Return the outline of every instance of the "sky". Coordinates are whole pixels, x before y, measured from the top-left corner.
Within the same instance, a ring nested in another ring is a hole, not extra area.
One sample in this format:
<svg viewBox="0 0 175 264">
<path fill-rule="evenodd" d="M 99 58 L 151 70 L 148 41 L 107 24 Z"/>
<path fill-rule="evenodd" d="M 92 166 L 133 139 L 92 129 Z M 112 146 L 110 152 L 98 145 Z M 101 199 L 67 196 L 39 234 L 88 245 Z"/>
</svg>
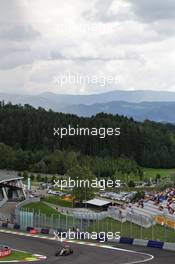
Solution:
<svg viewBox="0 0 175 264">
<path fill-rule="evenodd" d="M 71 0 L 0 0 L 0 92 L 20 94 L 38 94 L 44 92 L 48 92 L 72 94 L 88 94 L 99 93 L 114 90 L 156 90 L 175 91 L 175 0 Z"/>
</svg>

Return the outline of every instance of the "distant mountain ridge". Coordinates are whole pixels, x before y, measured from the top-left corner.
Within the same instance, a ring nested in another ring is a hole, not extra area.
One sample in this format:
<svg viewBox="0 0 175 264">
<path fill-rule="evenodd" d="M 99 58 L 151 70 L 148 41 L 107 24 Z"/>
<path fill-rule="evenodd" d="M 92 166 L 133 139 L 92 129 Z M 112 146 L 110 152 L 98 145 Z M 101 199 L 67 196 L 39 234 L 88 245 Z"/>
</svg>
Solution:
<svg viewBox="0 0 175 264">
<path fill-rule="evenodd" d="M 55 103 L 59 108 L 58 104 L 64 105 L 77 104 L 86 104 L 88 105 L 98 103 L 104 103 L 114 101 L 123 101 L 136 103 L 143 102 L 158 102 L 165 101 L 163 102 L 175 101 L 175 92 L 157 91 L 139 90 L 131 91 L 116 90 L 103 93 L 86 95 L 56 94 L 57 93 L 46 92 L 36 95 L 22 95 L 14 94 L 0 93 L 0 100 L 10 101 L 13 103 L 19 103 L 23 104 L 26 103 L 30 103 L 36 106 L 44 106 L 45 103 L 45 109 L 48 106 L 46 105 L 55 107 Z"/>
<path fill-rule="evenodd" d="M 144 121 L 146 119 L 152 120 L 158 122 L 160 122 L 175 123 L 175 102 L 152 102 L 132 103 L 120 101 L 115 101 L 113 102 L 99 104 L 87 105 L 79 104 L 81 105 L 73 105 L 67 106 L 67 108 L 62 110 L 64 111 L 63 112 L 76 114 L 80 116 L 89 117 L 96 114 L 100 112 L 123 115 L 128 117 L 132 117 L 136 120 L 140 121 Z"/>
<path fill-rule="evenodd" d="M 163 102 L 175 101 L 175 92 L 158 91 L 138 90 L 127 91 L 119 90 L 114 90 L 108 92 L 96 94 L 84 95 L 76 95 L 64 94 L 44 93 L 40 94 L 41 97 L 44 98 L 66 104 L 86 104 L 88 105 L 98 103 L 104 103 L 114 101 L 123 101 L 136 103 L 143 102 L 158 102 L 165 101 Z"/>
<path fill-rule="evenodd" d="M 170 122 L 175 123 L 175 92 L 141 90 L 129 91 L 116 90 L 108 92 L 98 94 L 82 95 L 56 94 L 49 92 L 42 93 L 37 95 L 23 95 L 0 93 L 0 101 L 11 102 L 14 104 L 29 104 L 35 107 L 42 107 L 46 109 L 51 109 L 58 112 L 73 113 L 82 116 L 90 116 L 100 112 L 104 112 L 108 113 L 124 115 L 135 118 L 137 120 L 142 121 L 148 119 L 160 122 Z"/>
</svg>

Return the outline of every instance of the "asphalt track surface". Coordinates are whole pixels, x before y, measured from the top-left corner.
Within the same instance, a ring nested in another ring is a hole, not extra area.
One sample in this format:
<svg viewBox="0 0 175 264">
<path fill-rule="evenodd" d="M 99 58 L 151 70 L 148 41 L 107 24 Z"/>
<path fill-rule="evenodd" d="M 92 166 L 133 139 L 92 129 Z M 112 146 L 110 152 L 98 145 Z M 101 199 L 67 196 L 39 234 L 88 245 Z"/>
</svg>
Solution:
<svg viewBox="0 0 175 264">
<path fill-rule="evenodd" d="M 54 255 L 59 243 L 55 241 L 48 240 L 44 240 L 39 238 L 28 237 L 15 235 L 10 234 L 0 233 L 0 244 L 6 244 L 13 248 L 20 250 L 28 251 L 32 253 L 46 255 L 48 259 L 41 262 L 46 263 L 50 263 L 85 264 L 132 264 L 137 263 L 160 264 L 175 264 L 175 253 L 157 249 L 152 249 L 140 247 L 127 246 L 123 245 L 118 245 L 116 249 L 109 249 L 84 245 L 75 244 L 70 243 L 74 251 L 73 255 L 68 256 L 64 257 L 55 257 Z M 151 261 L 151 255 L 155 257 Z M 42 263 L 40 262 L 32 262 L 35 263 Z"/>
</svg>

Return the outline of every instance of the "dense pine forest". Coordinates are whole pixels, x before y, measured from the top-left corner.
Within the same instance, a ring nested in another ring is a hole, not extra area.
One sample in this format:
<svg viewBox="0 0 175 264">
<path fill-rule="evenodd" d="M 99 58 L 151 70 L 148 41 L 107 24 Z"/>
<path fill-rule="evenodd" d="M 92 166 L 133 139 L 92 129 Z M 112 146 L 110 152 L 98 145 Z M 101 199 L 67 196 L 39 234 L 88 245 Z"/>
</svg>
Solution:
<svg viewBox="0 0 175 264">
<path fill-rule="evenodd" d="M 168 168 L 175 167 L 175 126 L 168 124 L 155 123 L 148 120 L 142 123 L 134 121 L 133 119 L 122 116 L 100 113 L 90 118 L 79 117 L 74 115 L 54 112 L 52 110 L 47 111 L 42 108 L 36 109 L 29 105 L 19 105 L 5 104 L 1 101 L 0 106 L 0 168 L 23 170 L 25 169 L 29 170 L 54 173 L 57 172 L 63 174 L 75 164 L 77 163 L 85 165 L 89 165 L 95 174 L 101 176 L 113 175 L 117 169 L 127 171 L 127 169 L 141 176 L 140 166 L 158 168 Z M 74 127 L 78 126 L 91 128 L 110 127 L 115 128 L 120 126 L 121 132 L 121 136 L 108 136 L 102 139 L 96 136 L 67 136 L 61 139 L 53 135 L 53 128 L 63 127 L 67 127 L 69 124 Z"/>
</svg>

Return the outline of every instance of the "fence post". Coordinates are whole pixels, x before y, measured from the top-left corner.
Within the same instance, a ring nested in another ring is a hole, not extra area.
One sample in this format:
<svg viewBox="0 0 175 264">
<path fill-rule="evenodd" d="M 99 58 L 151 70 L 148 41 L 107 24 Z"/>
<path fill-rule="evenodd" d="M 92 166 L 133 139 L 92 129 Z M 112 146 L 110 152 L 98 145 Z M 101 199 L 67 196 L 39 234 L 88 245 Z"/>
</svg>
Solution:
<svg viewBox="0 0 175 264">
<path fill-rule="evenodd" d="M 130 214 L 131 219 L 130 220 L 130 237 L 132 237 L 132 223 L 133 225 L 132 220 L 132 214 Z"/>
<path fill-rule="evenodd" d="M 103 221 L 101 222 L 102 224 L 102 233 L 103 231 Z"/>
<path fill-rule="evenodd" d="M 120 231 L 122 237 L 123 228 L 122 224 L 123 224 L 121 219 L 121 222 Z"/>
<path fill-rule="evenodd" d="M 38 226 L 41 227 L 41 212 L 39 208 L 38 222 Z"/>
<path fill-rule="evenodd" d="M 154 225 L 152 225 L 152 240 L 154 240 Z"/>
<path fill-rule="evenodd" d="M 54 227 L 53 220 L 53 214 L 51 215 L 51 219 L 50 228 L 54 229 L 52 228 Z"/>
<path fill-rule="evenodd" d="M 141 217 L 141 239 L 143 239 L 143 223 L 142 214 Z"/>
<path fill-rule="evenodd" d="M 81 231 L 82 229 L 82 217 L 81 219 Z"/>
<path fill-rule="evenodd" d="M 164 225 L 164 242 L 167 242 L 167 231 L 166 222 Z"/>
<path fill-rule="evenodd" d="M 73 230 L 75 227 L 75 215 L 73 213 L 73 220 L 72 218 L 73 224 Z"/>
<path fill-rule="evenodd" d="M 67 222 L 68 218 L 67 220 L 68 216 L 66 212 L 66 231 L 67 229 L 67 224 L 68 224 Z"/>
<path fill-rule="evenodd" d="M 99 232 L 99 215 L 97 218 L 97 224 L 98 234 Z"/>
<path fill-rule="evenodd" d="M 61 228 L 61 214 L 59 212 L 59 219 L 58 217 L 59 224 L 58 228 Z"/>
<path fill-rule="evenodd" d="M 108 226 L 109 228 L 108 224 L 109 218 L 107 218 L 106 227 L 106 232 L 108 232 Z"/>
</svg>

